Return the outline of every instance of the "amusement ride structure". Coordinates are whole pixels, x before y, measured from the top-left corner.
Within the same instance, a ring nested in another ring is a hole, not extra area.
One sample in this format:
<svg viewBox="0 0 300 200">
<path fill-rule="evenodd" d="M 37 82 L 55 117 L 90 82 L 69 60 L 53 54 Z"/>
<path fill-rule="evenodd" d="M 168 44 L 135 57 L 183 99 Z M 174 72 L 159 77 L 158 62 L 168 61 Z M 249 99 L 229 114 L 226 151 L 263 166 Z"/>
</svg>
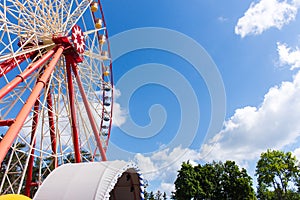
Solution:
<svg viewBox="0 0 300 200">
<path fill-rule="evenodd" d="M 112 123 L 113 91 L 112 65 L 106 25 L 100 0 L 95 1 L 87 0 L 1 0 L 0 5 L 0 161 L 1 165 L 0 184 L 0 194 L 21 193 L 27 196 L 32 196 L 48 175 L 59 166 L 68 163 L 75 163 L 99 161 L 107 161 L 106 152 L 108 145 Z"/>
</svg>

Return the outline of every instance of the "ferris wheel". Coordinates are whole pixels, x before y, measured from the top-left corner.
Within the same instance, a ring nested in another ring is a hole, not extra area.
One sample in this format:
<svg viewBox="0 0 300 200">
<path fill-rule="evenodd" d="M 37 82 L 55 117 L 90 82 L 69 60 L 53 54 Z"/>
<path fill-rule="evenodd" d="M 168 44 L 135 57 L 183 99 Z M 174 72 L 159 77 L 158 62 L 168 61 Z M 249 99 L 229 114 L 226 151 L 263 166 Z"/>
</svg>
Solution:
<svg viewBox="0 0 300 200">
<path fill-rule="evenodd" d="M 32 195 L 50 172 L 61 164 L 73 162 L 105 161 L 112 122 L 113 92 L 112 66 L 107 31 L 100 0 L 1 0 L 0 5 L 0 158 L 1 167 L 0 180 L 0 194 L 13 193 L 22 193 L 28 196 Z"/>
</svg>

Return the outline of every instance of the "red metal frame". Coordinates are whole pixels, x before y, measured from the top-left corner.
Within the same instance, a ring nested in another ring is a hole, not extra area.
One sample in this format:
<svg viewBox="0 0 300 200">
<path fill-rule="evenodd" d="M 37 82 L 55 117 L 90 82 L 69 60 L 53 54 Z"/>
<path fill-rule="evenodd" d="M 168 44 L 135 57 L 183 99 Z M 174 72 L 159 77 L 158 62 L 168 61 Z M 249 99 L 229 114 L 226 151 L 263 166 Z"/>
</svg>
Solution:
<svg viewBox="0 0 300 200">
<path fill-rule="evenodd" d="M 98 1 L 98 5 L 100 6 L 100 11 L 102 18 L 103 23 L 105 27 L 106 22 L 105 24 L 105 20 L 103 14 L 102 7 L 100 1 Z M 102 130 L 103 120 L 101 120 L 99 129 L 101 133 Z M 96 147 L 95 149 L 92 157 L 94 158 L 96 154 L 97 150 L 100 147 Z M 96 22 L 96 17 L 93 11 L 92 14 L 95 24 Z M 102 116 L 104 116 L 104 105 L 102 105 Z M 98 31 L 97 33 L 97 37 L 100 38 L 100 35 Z M 104 97 L 105 93 L 103 90 L 102 96 Z M 107 32 L 105 32 L 105 35 L 107 39 Z M 104 76 L 102 73 L 102 78 L 103 80 Z M 102 70 L 103 72 L 103 67 L 102 65 L 104 64 L 100 65 L 102 66 Z M 106 153 L 106 148 L 104 150 Z M 102 49 L 99 50 L 102 51 Z"/>
<path fill-rule="evenodd" d="M 105 95 L 105 90 L 103 90 L 102 95 L 103 99 L 102 110 L 102 118 L 104 118 L 105 115 L 104 110 L 104 103 L 105 99 L 104 101 Z M 103 119 L 102 119 L 100 123 L 100 131 L 102 131 L 103 127 L 102 129 L 103 123 Z M 105 65 L 104 67 L 102 62 L 101 68 L 102 66 L 102 71 L 106 70 L 105 69 Z M 104 76 L 102 73 L 102 78 L 104 81 Z M 106 153 L 107 148 L 105 148 L 104 150 Z M 101 7 L 100 5 L 100 9 L 101 11 Z M 107 147 L 107 144 L 106 145 Z"/>
<path fill-rule="evenodd" d="M 43 89 L 48 87 L 50 77 L 55 68 L 55 65 L 63 53 L 65 57 L 69 98 L 69 102 L 71 117 L 73 142 L 76 162 L 81 162 L 81 156 L 79 138 L 79 128 L 77 125 L 77 121 L 75 99 L 75 95 L 73 83 L 72 72 L 75 77 L 94 135 L 103 162 L 107 160 L 106 153 L 106 147 L 104 150 L 100 135 L 102 128 L 103 118 L 101 121 L 99 130 L 97 127 L 97 123 L 96 123 L 80 78 L 77 67 L 77 63 L 82 62 L 83 58 L 73 49 L 72 44 L 67 37 L 58 36 L 52 38 L 53 42 L 57 44 L 57 46 L 49 51 L 35 62 L 31 64 L 20 74 L 9 83 L 0 89 L 0 100 L 4 97 L 38 69 L 51 59 L 49 63 L 41 73 L 30 95 L 15 119 L 0 120 L 0 126 L 9 126 L 8 130 L 0 143 L 0 166 L 8 151 L 22 128 L 24 123 L 33 109 L 32 127 L 31 134 L 31 141 L 32 148 L 30 154 L 27 172 L 25 191 L 25 195 L 30 196 L 31 188 L 40 184 L 38 183 L 32 182 L 33 177 L 32 176 L 33 172 L 35 147 L 36 143 L 36 135 L 39 118 L 39 98 Z M 50 86 L 46 95 L 46 99 L 48 111 L 49 124 L 49 128 L 52 152 L 54 156 L 54 168 L 58 167 L 58 161 L 56 156 L 57 152 L 57 144 L 55 130 L 55 119 L 51 91 Z M 31 52 L 26 54 L 7 59 L 0 64 L 0 78 L 32 56 L 36 55 L 36 52 Z M 110 138 L 110 134 L 112 123 L 113 95 L 112 61 L 110 60 L 109 66 L 110 70 L 111 94 L 110 119 L 107 138 L 105 146 L 108 146 L 108 142 Z M 106 24 L 100 0 L 98 0 L 104 26 L 106 27 Z M 111 58 L 109 41 L 107 41 L 109 57 Z M 108 38 L 108 34 L 107 30 L 103 30 L 107 39 Z M 103 90 L 103 100 L 106 95 L 105 90 Z M 104 104 L 102 110 L 104 112 Z"/>
<path fill-rule="evenodd" d="M 54 117 L 53 112 L 52 97 L 50 89 L 50 87 L 47 94 L 47 101 L 48 115 L 49 121 L 50 137 L 51 141 L 52 153 L 54 156 L 54 168 L 57 168 L 58 166 L 58 161 L 56 156 L 55 156 L 57 152 L 56 149 L 57 146 L 56 141 L 55 130 Z"/>
<path fill-rule="evenodd" d="M 42 66 L 52 57 L 55 52 L 55 49 L 52 49 L 44 55 L 37 61 L 33 63 L 34 64 L 28 66 L 26 70 L 22 73 L 18 75 L 9 83 L 2 88 L 0 90 L 0 99 L 1 99 L 7 94 L 15 88 L 18 84 L 22 82 L 31 74 L 37 69 Z"/>
<path fill-rule="evenodd" d="M 30 157 L 28 165 L 27 174 L 27 176 L 25 188 L 25 195 L 29 197 L 30 195 L 30 191 L 32 183 L 33 168 L 34 160 L 34 150 L 36 143 L 36 137 L 35 137 L 38 124 L 39 108 L 39 96 L 38 98 L 35 102 L 34 107 L 34 111 L 32 123 L 31 140 L 30 144 L 32 145 L 32 149 L 30 153 Z"/>
<path fill-rule="evenodd" d="M 112 61 L 110 61 L 110 72 L 111 90 L 111 109 L 110 116 L 112 120 L 113 115 L 113 102 L 114 100 L 113 91 L 114 93 L 113 88 L 114 84 L 113 80 L 112 65 Z M 105 19 L 103 10 L 102 5 L 100 0 L 98 0 L 98 5 L 99 3 L 100 10 L 102 17 L 104 27 L 107 27 Z M 107 147 L 110 137 L 110 133 L 112 125 L 112 121 L 111 119 L 110 121 L 108 131 L 109 131 L 108 134 L 106 144 Z M 110 46 L 109 40 L 107 40 L 108 52 L 110 57 L 111 57 Z M 106 28 L 105 33 L 107 39 L 109 37 L 108 32 Z"/>
<path fill-rule="evenodd" d="M 94 119 L 85 93 L 84 90 L 82 83 L 78 74 L 77 66 L 75 62 L 70 62 L 71 66 L 77 82 L 84 104 L 85 108 L 87 112 L 90 123 L 96 140 L 100 153 L 101 156 L 103 161 L 107 161 L 107 159 L 105 151 L 103 148 L 102 144 L 96 124 Z"/>
<path fill-rule="evenodd" d="M 0 126 L 10 126 L 16 121 L 13 119 L 10 119 L 6 120 L 0 120 Z"/>
<path fill-rule="evenodd" d="M 17 56 L 15 57 L 2 62 L 1 64 L 0 62 L 0 78 L 5 74 L 12 70 L 14 68 L 21 63 L 27 59 L 31 56 L 34 55 L 35 52 L 30 52 L 32 53 L 28 53 L 23 55 Z"/>
<path fill-rule="evenodd" d="M 47 83 L 49 78 L 55 67 L 55 66 L 63 52 L 64 48 L 63 46 L 60 46 L 55 53 L 55 54 L 47 67 L 42 75 L 39 79 L 36 85 L 33 89 L 31 93 L 26 102 L 17 116 L 14 123 L 10 126 L 8 130 L 0 143 L 0 150 L 1 148 L 0 157 L 0 162 L 1 164 L 13 142 L 17 136 L 22 127 L 32 108 L 36 100 L 39 96 L 41 91 Z M 43 63 L 44 62 L 40 62 L 40 65 L 36 66 L 36 68 L 40 67 Z"/>
<path fill-rule="evenodd" d="M 73 60 L 71 55 L 66 55 L 66 66 L 67 74 L 69 97 L 69 102 L 71 114 L 71 123 L 72 128 L 73 142 L 75 154 L 75 160 L 77 163 L 81 162 L 81 158 L 79 144 L 79 137 L 77 124 L 77 120 L 75 104 L 75 98 L 73 82 L 71 71 L 71 65 L 73 64 L 74 60 Z"/>
</svg>

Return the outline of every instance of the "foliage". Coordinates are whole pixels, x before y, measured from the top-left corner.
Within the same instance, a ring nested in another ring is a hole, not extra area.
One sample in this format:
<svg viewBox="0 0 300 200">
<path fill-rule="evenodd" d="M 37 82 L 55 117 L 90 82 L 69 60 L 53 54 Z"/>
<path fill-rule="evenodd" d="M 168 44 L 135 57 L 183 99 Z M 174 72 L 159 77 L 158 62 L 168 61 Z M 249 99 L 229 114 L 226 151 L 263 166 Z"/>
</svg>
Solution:
<svg viewBox="0 0 300 200">
<path fill-rule="evenodd" d="M 175 195 L 176 199 L 190 199 L 195 196 L 197 192 L 200 188 L 198 188 L 199 184 L 199 180 L 197 180 L 195 170 L 191 164 L 187 163 L 184 162 L 181 167 L 177 176 L 177 178 L 175 182 L 176 193 Z"/>
<path fill-rule="evenodd" d="M 154 195 L 155 194 L 151 191 L 149 194 L 148 198 L 146 199 L 145 197 L 145 200 L 155 200 Z"/>
<path fill-rule="evenodd" d="M 158 190 L 154 195 L 154 193 L 152 190 L 149 194 L 145 189 L 144 198 L 146 200 L 166 200 L 167 198 L 165 191 L 164 193 L 160 192 L 160 190 Z"/>
<path fill-rule="evenodd" d="M 300 199 L 299 188 L 296 192 L 293 185 L 298 185 L 299 181 L 299 168 L 296 163 L 297 163 L 296 157 L 292 156 L 291 152 L 284 153 L 284 152 L 276 150 L 270 151 L 272 150 L 267 150 L 267 152 L 262 153 L 256 167 L 256 173 L 258 184 L 257 190 L 259 199 Z"/>
<path fill-rule="evenodd" d="M 0 185 L 4 181 L 3 185 L 4 184 L 3 188 L 6 190 L 0 191 L 0 194 L 8 194 L 17 192 L 20 189 L 22 192 L 24 189 L 24 185 L 19 188 L 19 185 L 15 184 L 10 184 L 6 181 L 4 180 L 9 180 L 12 183 L 20 181 L 20 178 L 23 171 L 23 165 L 26 161 L 26 157 L 24 155 L 21 150 L 25 147 L 25 144 L 20 143 L 14 144 L 14 148 L 18 150 L 17 151 L 16 150 L 14 154 L 11 148 L 10 148 L 3 161 L 1 164 L 0 181 Z M 12 173 L 7 172 L 7 168 L 10 164 L 10 170 Z M 11 166 L 10 163 L 15 163 Z M 0 137 L 1 138 L 4 136 Z"/>
<path fill-rule="evenodd" d="M 163 194 L 163 200 L 166 200 L 167 198 L 167 196 L 165 192 Z"/>
<path fill-rule="evenodd" d="M 247 173 L 245 169 L 240 170 L 238 166 L 232 161 L 226 161 L 225 163 L 219 162 L 208 163 L 204 165 L 198 165 L 194 167 L 188 163 L 183 163 L 179 172 L 177 178 L 175 182 L 175 187 L 176 191 L 172 197 L 173 199 L 182 200 L 193 199 L 197 200 L 204 199 L 233 199 L 237 200 L 242 199 L 255 199 L 254 191 L 252 187 L 252 179 Z"/>
<path fill-rule="evenodd" d="M 163 194 L 158 190 L 156 194 L 155 195 L 155 200 L 162 200 L 162 196 Z"/>
</svg>

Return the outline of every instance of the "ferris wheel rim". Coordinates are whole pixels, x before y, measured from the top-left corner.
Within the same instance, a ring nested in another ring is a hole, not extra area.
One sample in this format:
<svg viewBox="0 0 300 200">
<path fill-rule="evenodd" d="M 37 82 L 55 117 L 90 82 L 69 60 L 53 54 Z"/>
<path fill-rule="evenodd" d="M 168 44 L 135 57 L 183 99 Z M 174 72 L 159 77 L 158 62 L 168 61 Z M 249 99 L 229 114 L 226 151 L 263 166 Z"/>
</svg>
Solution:
<svg viewBox="0 0 300 200">
<path fill-rule="evenodd" d="M 33 28 L 31 31 L 29 27 L 22 30 L 18 29 L 20 27 L 19 23 L 16 27 L 12 28 L 11 27 L 13 23 L 5 23 L 0 20 L 0 33 L 6 29 L 2 27 L 11 28 L 12 31 L 7 33 L 8 37 L 7 42 L 0 41 L 0 47 L 7 43 L 9 47 L 1 51 L 0 48 L 0 81 L 2 77 L 4 81 L 0 83 L 1 84 L 6 84 L 10 83 L 9 73 L 13 71 L 17 71 L 21 74 L 26 71 L 25 76 L 22 75 L 18 75 L 13 88 L 5 91 L 0 89 L 0 104 L 4 102 L 4 105 L 8 104 L 4 101 L 9 101 L 13 99 L 13 97 L 17 97 L 15 105 L 19 104 L 19 102 L 23 103 L 22 94 L 34 91 L 34 89 L 29 88 L 34 84 L 40 83 L 38 76 L 42 74 L 49 68 L 42 64 L 50 61 L 54 63 L 53 59 L 49 60 L 54 54 L 58 53 L 59 49 L 64 48 L 73 51 L 72 48 L 75 43 L 70 34 L 71 28 L 75 26 L 82 27 L 76 24 L 78 23 L 83 23 L 83 29 L 82 36 L 90 38 L 90 40 L 85 43 L 87 47 L 84 52 L 75 48 L 75 52 L 74 63 L 78 63 L 85 62 L 84 59 L 87 60 L 85 64 L 71 67 L 73 74 L 69 78 L 75 79 L 77 78 L 82 80 L 77 80 L 75 90 L 80 90 L 80 81 L 83 81 L 82 90 L 87 90 L 88 94 L 94 95 L 94 99 L 88 99 L 91 109 L 90 113 L 95 117 L 99 118 L 100 120 L 94 129 L 98 131 L 98 139 L 95 133 L 96 142 L 92 140 L 89 142 L 94 143 L 98 143 L 95 147 L 87 147 L 90 149 L 94 149 L 92 157 L 99 156 L 96 152 L 103 149 L 101 154 L 102 160 L 106 160 L 105 155 L 109 140 L 112 123 L 113 93 L 112 60 L 111 59 L 109 43 L 107 40 L 106 48 L 107 54 L 99 56 L 93 56 L 95 52 L 91 51 L 88 51 L 89 47 L 95 48 L 99 46 L 100 49 L 100 44 L 95 44 L 95 40 L 100 43 L 99 38 L 100 31 L 102 31 L 106 38 L 108 38 L 107 30 L 101 3 L 100 0 L 98 0 L 100 8 L 100 15 L 103 21 L 104 26 L 100 28 L 88 29 L 83 16 L 90 6 L 91 0 L 85 0 L 80 3 L 76 0 L 72 0 L 71 5 L 68 11 L 70 21 L 70 24 L 67 19 L 63 24 L 63 27 L 57 33 L 47 34 L 42 34 L 36 30 L 43 25 L 38 25 L 27 26 Z M 47 126 L 43 123 L 47 122 L 51 125 L 43 131 L 51 133 L 55 125 L 55 130 L 60 129 L 63 134 L 67 126 L 63 122 L 62 127 L 58 127 L 58 123 L 50 120 L 50 118 L 55 118 L 57 114 L 64 116 L 64 120 L 71 120 L 68 114 L 57 113 L 52 107 L 54 107 L 51 103 L 56 104 L 56 109 L 63 107 L 60 112 L 64 109 L 69 112 L 65 101 L 71 97 L 65 97 L 59 98 L 58 96 L 62 94 L 62 92 L 69 92 L 68 87 L 60 88 L 58 86 L 54 87 L 55 83 L 59 83 L 59 78 L 63 78 L 66 81 L 61 74 L 62 69 L 58 69 L 54 75 L 50 70 L 49 76 L 42 83 L 44 92 L 32 99 L 36 99 L 35 102 L 31 101 L 36 106 L 36 110 L 29 110 L 32 115 L 31 119 L 23 118 L 24 122 L 27 127 L 21 129 L 28 129 L 30 122 L 38 124 L 39 119 L 33 120 L 35 114 L 42 113 L 43 117 L 48 116 L 48 121 L 41 117 L 43 125 L 41 126 Z M 17 137 L 18 141 L 23 141 L 28 147 L 28 151 L 23 152 L 17 149 L 17 143 L 5 142 L 6 146 L 1 145 L 8 138 L 0 136 L 0 148 L 6 148 L 9 152 L 8 146 L 12 149 L 16 156 L 19 151 L 20 152 L 27 156 L 25 169 L 30 163 L 30 158 L 36 156 L 37 151 L 43 156 L 51 156 L 52 154 L 47 150 L 38 149 L 44 144 L 42 142 L 39 146 L 35 146 L 36 140 L 40 138 L 34 134 L 32 137 L 32 141 L 28 142 L 29 132 L 21 137 L 18 132 Z M 78 123 L 84 130 L 85 135 L 89 129 L 87 124 L 84 120 L 85 116 L 81 115 L 84 107 L 80 102 L 82 97 L 76 94 L 77 99 L 74 103 L 79 111 L 76 111 L 79 116 Z M 1 12 L 1 7 L 9 6 L 14 7 L 20 6 L 20 9 L 29 4 L 25 1 L 19 0 L 15 1 L 5 0 L 3 4 L 0 2 L 0 18 L 3 17 L 6 11 Z M 6 111 L 4 106 L 2 110 L 0 107 L 0 128 L 4 126 L 9 127 L 8 130 L 12 127 L 16 120 L 10 118 L 2 119 L 1 112 Z M 101 84 L 96 82 L 92 72 L 100 72 L 106 69 L 108 74 L 102 74 L 100 80 Z M 99 67 L 103 69 L 94 71 L 88 68 L 88 64 L 94 64 L 102 60 L 103 62 Z M 73 5 L 79 4 L 78 8 L 84 10 L 84 12 L 78 14 L 76 8 L 74 11 L 75 14 L 70 15 Z M 26 31 L 32 34 L 26 42 L 24 43 L 20 42 L 21 38 L 26 38 Z M 60 149 L 61 153 L 55 157 L 62 157 L 64 153 L 69 153 L 70 149 L 69 147 L 63 151 Z M 56 68 L 60 68 L 64 65 L 62 59 L 58 59 Z M 71 45 L 67 47 L 58 40 L 69 40 Z M 71 144 L 70 140 L 64 141 L 66 136 L 62 135 L 59 139 L 67 144 Z M 20 89 L 19 84 L 24 84 L 28 89 L 18 90 Z M 14 47 L 18 38 L 21 45 L 18 48 Z M 29 67 L 24 68 L 23 63 L 30 63 L 30 59 L 32 62 Z M 33 129 L 37 129 L 41 125 L 32 125 L 31 128 L 33 134 Z M 36 64 L 34 63 L 39 62 L 41 57 L 45 58 L 43 63 Z M 101 135 L 104 126 L 107 131 L 106 135 Z M 53 1 L 49 1 L 53 7 L 59 5 Z M 0 181 L 0 194 L 4 183 L 4 181 Z M 92 17 L 93 21 L 96 21 L 96 15 L 92 12 Z M 102 97 L 98 98 L 98 90 L 102 92 Z M 101 109 L 103 113 L 95 113 L 96 109 Z M 81 145 L 88 145 L 89 141 L 85 140 Z M 67 55 L 66 50 L 62 50 L 66 60 Z M 33 20 L 43 20 L 39 17 L 34 17 Z M 96 102 L 100 100 L 102 103 L 94 105 L 94 101 Z M 74 19 L 74 16 L 82 17 L 82 19 Z M 9 160 L 12 161 L 13 153 L 11 153 Z M 25 173 L 24 171 L 21 179 L 25 179 Z M 14 11 L 8 9 L 11 16 Z M 19 187 L 17 193 L 20 193 L 22 187 Z M 28 80 L 37 79 L 36 83 Z M 99 53 L 103 52 L 102 47 L 102 43 Z M 29 19 L 26 19 L 24 23 L 29 23 Z M 83 74 L 89 72 L 89 77 Z M 102 141 L 105 147 L 101 148 Z M 96 86 L 97 87 L 101 88 L 94 91 Z M 14 19 L 19 18 L 14 14 Z M 39 13 L 38 8 L 34 12 Z M 103 102 L 110 98 L 109 102 Z M 106 67 L 103 60 L 106 60 Z M 4 175 L 8 174 L 7 169 Z M 65 148 L 61 145 L 60 143 L 60 148 Z M 4 160 L 3 155 L 0 159 Z M 57 158 L 55 162 L 57 167 Z M 89 84 L 95 85 L 90 87 Z M 10 116 L 5 114 L 4 117 Z M 90 135 L 86 135 L 86 137 L 90 137 Z M 16 163 L 20 165 L 20 161 Z M 81 96 L 84 96 L 81 91 Z M 86 105 L 84 110 L 87 110 Z M 104 116 L 109 116 L 108 119 Z M 54 22 L 53 27 L 56 26 Z M 101 140 L 99 145 L 99 138 Z M 32 187 L 30 186 L 26 185 L 26 187 Z M 41 2 L 40 6 L 43 6 Z M 47 100 L 48 97 L 51 100 Z M 52 141 L 50 146 L 53 144 Z M 27 7 L 26 9 L 30 11 Z M 43 163 L 38 165 L 43 165 Z"/>
</svg>

